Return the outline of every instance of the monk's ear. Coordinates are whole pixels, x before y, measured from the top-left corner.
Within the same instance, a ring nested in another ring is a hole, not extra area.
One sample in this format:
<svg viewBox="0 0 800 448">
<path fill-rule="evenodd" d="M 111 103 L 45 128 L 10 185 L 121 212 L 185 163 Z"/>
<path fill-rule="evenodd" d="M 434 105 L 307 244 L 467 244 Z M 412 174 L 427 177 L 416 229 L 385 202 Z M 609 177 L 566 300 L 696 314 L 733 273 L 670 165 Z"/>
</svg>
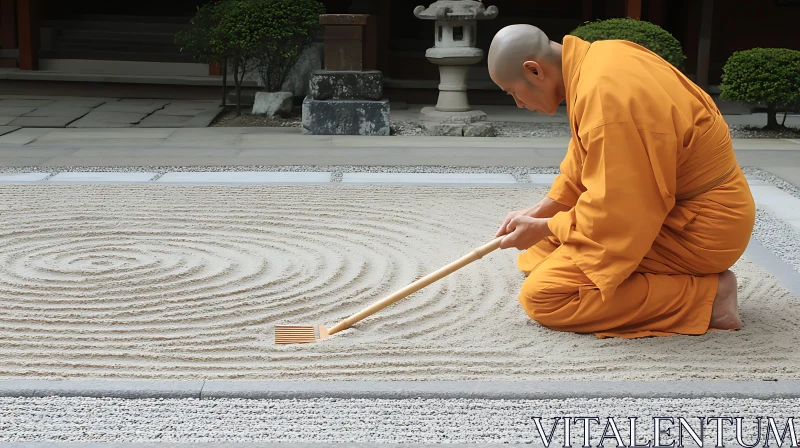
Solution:
<svg viewBox="0 0 800 448">
<path fill-rule="evenodd" d="M 534 61 L 524 61 L 523 66 L 526 77 L 532 77 L 538 80 L 542 80 L 544 78 L 544 74 L 541 66 L 538 62 Z"/>
</svg>

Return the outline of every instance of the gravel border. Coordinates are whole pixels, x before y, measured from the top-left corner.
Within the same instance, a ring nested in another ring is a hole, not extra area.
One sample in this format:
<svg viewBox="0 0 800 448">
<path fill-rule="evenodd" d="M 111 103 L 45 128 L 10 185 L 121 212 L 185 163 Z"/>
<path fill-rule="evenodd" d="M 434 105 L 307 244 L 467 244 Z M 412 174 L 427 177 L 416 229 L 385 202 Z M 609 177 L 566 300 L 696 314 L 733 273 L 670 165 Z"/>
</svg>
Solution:
<svg viewBox="0 0 800 448">
<path fill-rule="evenodd" d="M 743 167 L 742 169 L 745 175 L 750 176 L 769 183 L 786 192 L 800 199 L 800 188 L 763 169 L 755 167 Z"/>
<path fill-rule="evenodd" d="M 257 400 L 223 399 L 216 400 L 170 399 L 115 400 L 110 399 L 49 397 L 37 399 L 0 399 L 0 437 L 12 441 L 81 442 L 83 447 L 122 446 L 120 442 L 160 442 L 159 447 L 187 447 L 177 442 L 227 442 L 229 446 L 301 448 L 433 447 L 435 443 L 458 448 L 500 446 L 618 446 L 605 423 L 614 419 L 613 433 L 619 437 L 620 446 L 628 446 L 632 430 L 628 418 L 634 418 L 635 442 L 647 442 L 643 446 L 670 447 L 680 440 L 697 447 L 693 438 L 698 437 L 701 446 L 744 446 L 751 441 L 769 440 L 768 446 L 786 445 L 796 447 L 796 423 L 788 430 L 781 431 L 800 409 L 797 400 L 781 399 L 770 400 L 710 398 L 688 399 L 599 399 L 527 400 L 436 399 L 381 400 L 324 398 L 301 400 Z M 571 417 L 569 442 L 564 440 L 565 420 L 555 421 L 554 417 Z M 692 429 L 693 437 L 677 428 L 679 416 Z M 730 419 L 718 432 L 714 418 Z M 540 419 L 541 434 L 537 430 L 534 418 Z M 595 421 L 594 426 L 582 421 L 584 417 Z M 557 429 L 548 435 L 552 423 L 557 423 Z M 663 419 L 654 427 L 655 416 Z M 705 425 L 699 426 L 698 417 L 703 419 Z M 114 445 L 101 445 L 96 442 L 110 442 Z M 548 445 L 541 439 L 552 438 Z M 0 443 L 0 447 L 18 445 Z M 239 442 L 260 443 L 243 445 Z M 723 439 L 714 444 L 716 437 Z"/>
</svg>

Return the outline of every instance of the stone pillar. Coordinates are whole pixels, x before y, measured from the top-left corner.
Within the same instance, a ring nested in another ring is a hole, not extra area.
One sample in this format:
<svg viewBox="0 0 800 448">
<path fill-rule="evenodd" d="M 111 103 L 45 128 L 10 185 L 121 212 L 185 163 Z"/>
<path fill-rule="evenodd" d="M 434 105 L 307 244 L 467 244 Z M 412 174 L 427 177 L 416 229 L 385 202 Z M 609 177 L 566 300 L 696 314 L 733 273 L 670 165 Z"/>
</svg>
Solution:
<svg viewBox="0 0 800 448">
<path fill-rule="evenodd" d="M 324 26 L 324 69 L 314 71 L 311 76 L 310 85 L 310 94 L 304 99 L 302 107 L 302 133 L 308 135 L 389 135 L 390 126 L 389 115 L 389 101 L 382 98 L 382 72 L 375 70 L 366 70 L 365 55 L 365 30 L 370 19 L 368 15 L 357 14 L 320 15 L 320 21 Z"/>
</svg>

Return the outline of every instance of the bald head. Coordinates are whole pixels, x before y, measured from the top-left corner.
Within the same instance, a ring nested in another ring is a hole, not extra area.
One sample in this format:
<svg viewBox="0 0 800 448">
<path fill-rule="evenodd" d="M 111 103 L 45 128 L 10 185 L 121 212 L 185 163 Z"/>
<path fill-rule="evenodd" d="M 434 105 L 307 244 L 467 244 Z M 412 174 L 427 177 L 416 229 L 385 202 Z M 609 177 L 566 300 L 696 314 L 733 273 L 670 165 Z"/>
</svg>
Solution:
<svg viewBox="0 0 800 448">
<path fill-rule="evenodd" d="M 496 34 L 492 41 L 487 58 L 490 78 L 504 91 L 513 98 L 518 107 L 553 115 L 561 102 L 565 97 L 565 88 L 562 69 L 562 45 L 552 41 L 538 28 L 524 23 L 505 27 Z"/>
<path fill-rule="evenodd" d="M 535 26 L 524 24 L 516 24 L 505 27 L 498 32 L 493 39 L 488 54 L 487 61 L 490 74 L 496 82 L 513 82 L 523 76 L 523 64 L 527 61 L 535 61 L 543 65 L 551 65 L 560 61 L 559 55 L 553 48 L 550 40 L 544 32 Z"/>
</svg>

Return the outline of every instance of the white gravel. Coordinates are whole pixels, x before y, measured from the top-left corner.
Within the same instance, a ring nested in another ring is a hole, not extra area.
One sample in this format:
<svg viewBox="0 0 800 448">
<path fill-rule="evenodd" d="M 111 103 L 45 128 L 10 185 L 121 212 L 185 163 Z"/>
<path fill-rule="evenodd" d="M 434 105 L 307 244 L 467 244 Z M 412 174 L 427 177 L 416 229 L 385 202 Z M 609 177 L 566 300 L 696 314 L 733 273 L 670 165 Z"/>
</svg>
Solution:
<svg viewBox="0 0 800 448">
<path fill-rule="evenodd" d="M 544 137 L 548 138 L 561 137 L 567 137 L 571 135 L 569 122 L 493 122 L 497 131 L 497 137 Z M 772 130 L 768 131 L 763 130 L 756 126 L 738 125 L 730 125 L 729 127 L 732 138 L 800 138 L 800 129 L 789 127 L 783 130 L 776 131 Z M 406 136 L 422 136 L 428 134 L 418 121 L 409 121 L 393 120 L 390 126 L 391 135 Z"/>
<path fill-rule="evenodd" d="M 677 443 L 677 418 L 682 417 L 700 435 L 699 417 L 743 417 L 743 440 L 751 445 L 757 438 L 756 417 L 762 417 L 760 446 L 764 445 L 767 422 L 770 416 L 781 433 L 787 423 L 787 418 L 800 415 L 800 401 L 791 399 L 756 400 L 752 399 L 583 399 L 544 400 L 422 399 L 405 400 L 365 399 L 246 400 L 242 399 L 130 399 L 45 397 L 41 398 L 0 398 L 0 442 L 38 441 L 150 442 L 265 442 L 476 443 L 531 443 L 543 446 L 533 418 L 539 418 L 547 435 L 556 417 L 596 417 L 600 422 L 590 425 L 591 446 L 597 446 L 607 423 L 612 417 L 625 445 L 630 443 L 629 417 L 636 417 L 637 440 L 641 443 L 654 440 L 653 417 L 672 417 L 675 423 L 663 422 L 661 442 L 667 445 L 673 440 Z M 702 441 L 708 446 L 714 446 L 717 422 L 707 420 Z M 583 446 L 583 421 L 573 422 L 571 432 L 572 446 Z M 728 446 L 736 446 L 735 425 L 724 423 L 723 438 Z M 564 420 L 559 420 L 553 446 L 564 446 Z M 688 434 L 684 430 L 684 445 L 696 446 Z M 617 446 L 615 439 L 605 439 L 605 446 Z M 788 434 L 784 446 L 789 445 Z"/>
</svg>

